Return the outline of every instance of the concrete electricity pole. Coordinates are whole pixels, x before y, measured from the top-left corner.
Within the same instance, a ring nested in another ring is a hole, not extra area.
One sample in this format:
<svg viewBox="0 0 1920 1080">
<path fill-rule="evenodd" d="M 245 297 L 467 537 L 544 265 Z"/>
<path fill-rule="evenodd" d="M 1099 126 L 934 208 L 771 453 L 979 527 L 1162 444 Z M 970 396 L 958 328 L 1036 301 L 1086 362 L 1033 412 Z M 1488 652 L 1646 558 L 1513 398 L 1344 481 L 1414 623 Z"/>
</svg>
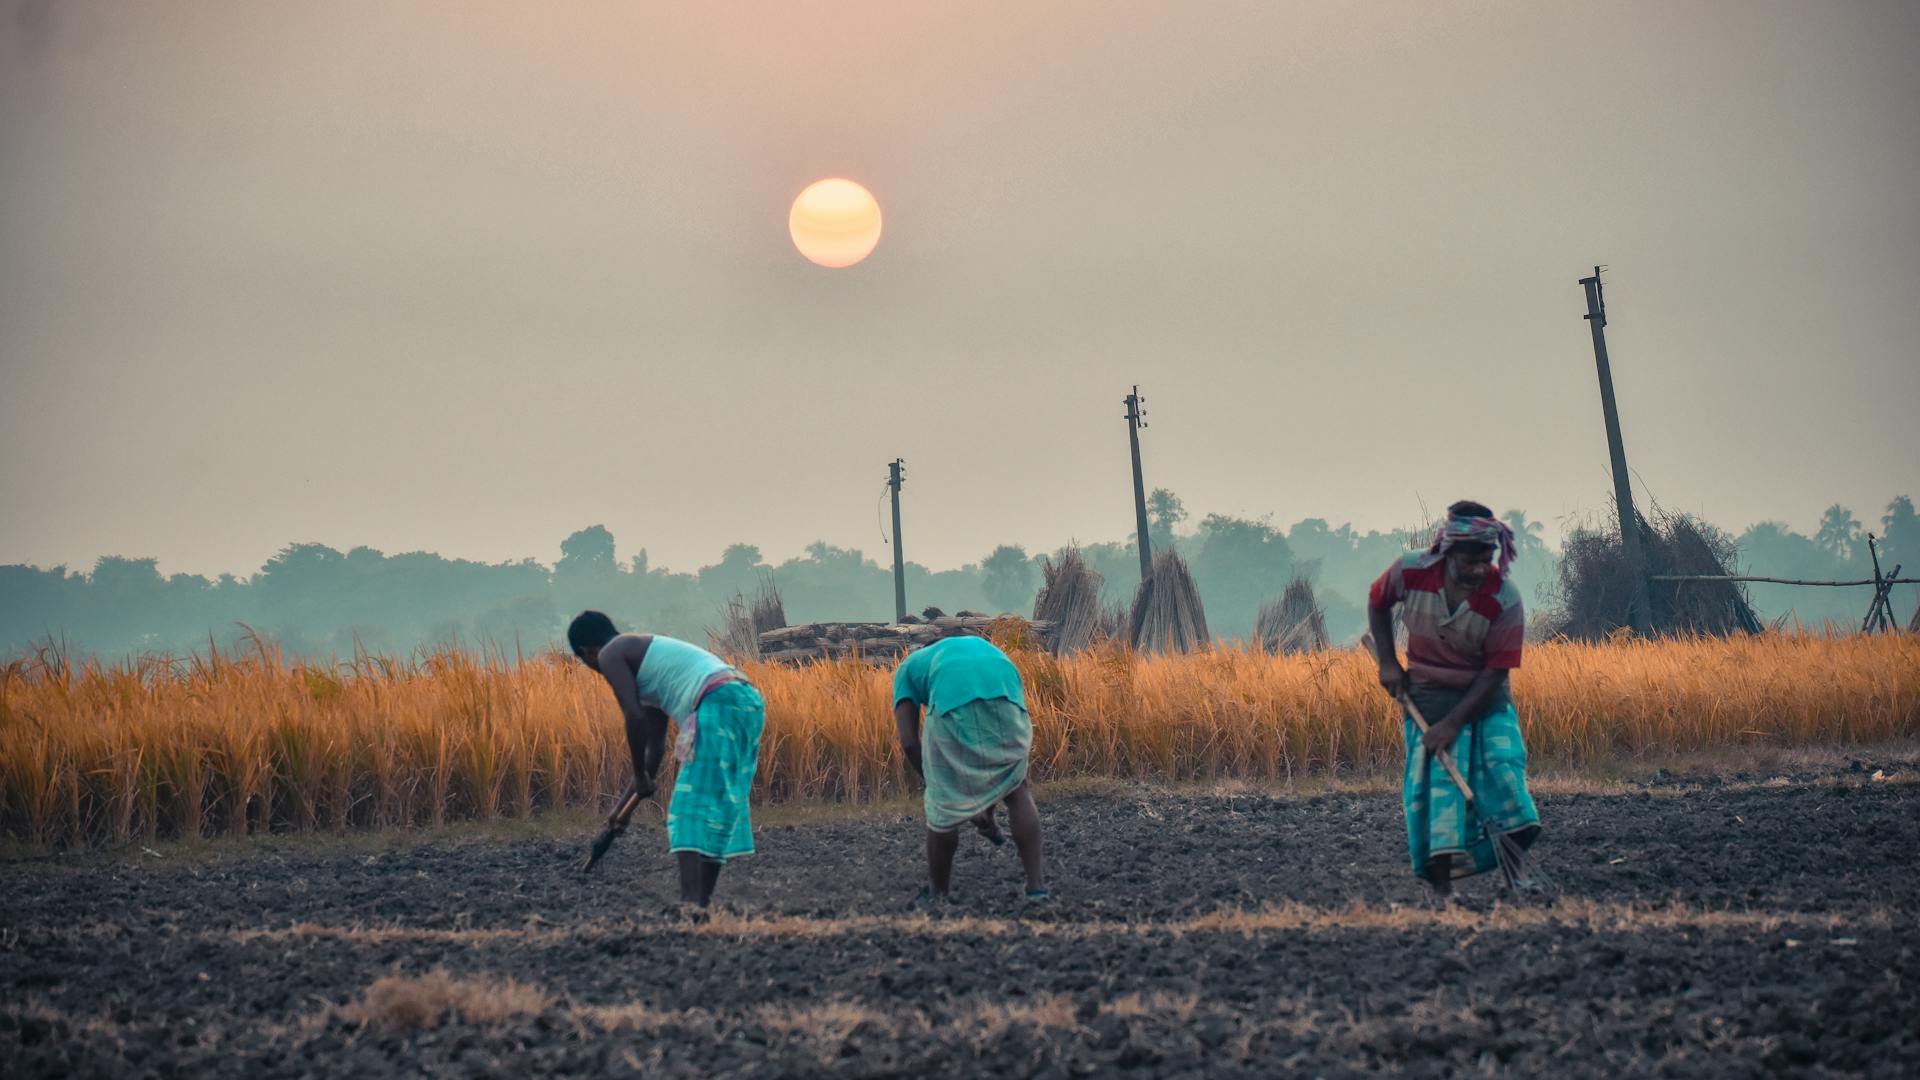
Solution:
<svg viewBox="0 0 1920 1080">
<path fill-rule="evenodd" d="M 1630 570 L 1632 590 L 1629 605 L 1629 624 L 1636 634 L 1644 636 L 1652 630 L 1646 566 L 1640 532 L 1632 498 L 1604 332 L 1606 321 L 1600 266 L 1595 266 L 1593 276 L 1579 279 L 1585 290 L 1588 312 L 1584 318 L 1589 322 L 1595 355 L 1622 542 Z"/>
<path fill-rule="evenodd" d="M 892 524 L 893 570 L 896 624 L 904 621 L 907 612 L 905 595 L 903 554 L 901 540 L 900 492 L 903 485 L 903 459 L 895 459 L 889 466 L 888 486 L 891 494 Z"/>
<path fill-rule="evenodd" d="M 1152 563 L 1138 432 L 1146 426 L 1145 413 L 1141 407 L 1144 401 L 1136 384 L 1124 401 L 1129 432 L 1138 541 L 1142 580 L 1150 576 Z"/>
</svg>

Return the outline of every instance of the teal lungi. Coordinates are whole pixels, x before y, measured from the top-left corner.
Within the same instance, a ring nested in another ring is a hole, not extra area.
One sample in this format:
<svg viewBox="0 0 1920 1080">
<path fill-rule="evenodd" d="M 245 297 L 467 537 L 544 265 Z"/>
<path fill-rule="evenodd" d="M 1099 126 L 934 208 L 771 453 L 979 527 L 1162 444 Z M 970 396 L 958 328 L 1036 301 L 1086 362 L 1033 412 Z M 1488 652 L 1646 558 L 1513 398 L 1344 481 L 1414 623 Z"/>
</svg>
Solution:
<svg viewBox="0 0 1920 1080">
<path fill-rule="evenodd" d="M 692 851 L 717 861 L 754 852 L 748 799 L 757 767 L 760 738 L 764 724 L 764 700 L 756 688 L 744 681 L 733 681 L 710 690 L 696 707 L 691 754 L 681 763 L 668 808 L 667 829 L 671 852 Z"/>
<path fill-rule="evenodd" d="M 1524 831 L 1516 840 L 1529 845 L 1539 831 L 1539 815 L 1526 785 L 1527 752 L 1511 697 L 1503 689 L 1482 717 L 1463 726 L 1450 751 L 1476 797 L 1473 813 L 1443 765 L 1422 747 L 1420 731 L 1410 715 L 1403 717 L 1407 754 L 1403 783 L 1403 798 L 1413 872 L 1425 876 L 1430 860 L 1451 855 L 1452 877 L 1464 877 L 1498 868 L 1492 843 L 1481 824 L 1482 815 L 1499 831 Z M 1440 724 L 1466 692 L 1422 683 L 1414 685 L 1411 696 L 1429 724 Z"/>
<path fill-rule="evenodd" d="M 928 715 L 923 738 L 922 763 L 926 784 L 924 802 L 928 830 L 948 833 L 1010 795 L 1027 778 L 1032 737 L 1031 719 L 1025 707 L 1007 698 L 977 699 L 945 713 Z"/>
</svg>

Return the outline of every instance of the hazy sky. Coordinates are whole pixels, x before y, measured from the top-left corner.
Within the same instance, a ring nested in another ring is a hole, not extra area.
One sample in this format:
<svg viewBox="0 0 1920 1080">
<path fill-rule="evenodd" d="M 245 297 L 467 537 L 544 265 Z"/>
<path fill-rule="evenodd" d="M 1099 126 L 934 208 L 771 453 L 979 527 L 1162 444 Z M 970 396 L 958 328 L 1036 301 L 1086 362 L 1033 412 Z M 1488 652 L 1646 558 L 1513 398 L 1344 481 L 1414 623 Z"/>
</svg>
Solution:
<svg viewBox="0 0 1920 1080">
<path fill-rule="evenodd" d="M 1610 341 L 1636 489 L 1734 528 L 1771 517 L 1808 529 L 1835 498 L 1873 524 L 1891 494 L 1919 495 L 1920 3 L 1082 3 L 480 4 L 463 3 L 19 4 L 0 41 L 0 562 L 87 565 L 101 553 L 158 556 L 164 571 L 249 572 L 290 540 L 550 562 L 567 532 L 598 522 L 658 564 L 691 570 L 742 539 L 780 560 L 819 538 L 887 559 L 875 517 L 887 460 L 907 458 L 907 555 L 937 568 L 977 560 L 996 543 L 1120 539 L 1133 525 L 1121 396 L 1137 381 L 1148 398 L 1147 483 L 1176 490 L 1191 510 L 1399 527 L 1462 495 L 1553 521 L 1607 507 L 1606 454 L 1579 276 L 1609 265 Z M 788 202 L 809 181 L 840 174 L 870 186 L 887 216 L 878 251 L 848 271 L 807 264 L 786 238 Z"/>
</svg>

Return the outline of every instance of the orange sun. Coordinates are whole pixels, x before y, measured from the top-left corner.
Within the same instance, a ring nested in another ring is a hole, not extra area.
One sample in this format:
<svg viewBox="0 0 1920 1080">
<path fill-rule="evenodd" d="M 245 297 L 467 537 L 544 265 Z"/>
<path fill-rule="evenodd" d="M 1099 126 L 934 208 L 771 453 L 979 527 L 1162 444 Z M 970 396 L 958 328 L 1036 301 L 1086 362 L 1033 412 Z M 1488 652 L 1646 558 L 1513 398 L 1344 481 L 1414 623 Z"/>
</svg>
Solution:
<svg viewBox="0 0 1920 1080">
<path fill-rule="evenodd" d="M 824 267 L 843 268 L 859 263 L 873 251 L 881 235 L 882 217 L 877 201 L 865 187 L 851 180 L 834 178 L 816 181 L 801 192 L 792 205 L 789 216 L 789 231 L 796 249 L 811 262 Z"/>
</svg>

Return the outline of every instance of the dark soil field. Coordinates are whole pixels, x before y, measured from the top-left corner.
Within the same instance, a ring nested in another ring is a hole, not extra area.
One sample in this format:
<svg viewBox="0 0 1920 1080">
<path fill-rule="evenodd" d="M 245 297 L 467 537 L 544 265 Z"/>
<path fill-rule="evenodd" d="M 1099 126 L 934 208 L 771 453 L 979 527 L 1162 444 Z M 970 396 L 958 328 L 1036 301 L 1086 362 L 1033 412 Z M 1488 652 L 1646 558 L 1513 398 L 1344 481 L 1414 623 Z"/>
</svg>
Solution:
<svg viewBox="0 0 1920 1080">
<path fill-rule="evenodd" d="M 0 1075 L 237 1077 L 580 1074 L 765 1076 L 1347 1074 L 1920 1075 L 1920 771 L 1912 761 L 1866 761 L 1861 767 L 1783 777 L 1674 778 L 1586 793 L 1549 788 L 1539 796 L 1548 829 L 1539 850 L 1558 887 L 1551 899 L 1507 901 L 1487 878 L 1465 884 L 1459 905 L 1437 910 L 1407 870 L 1397 799 L 1385 793 L 1284 796 L 1123 789 L 1041 799 L 1056 897 L 1046 907 L 1023 906 L 1014 852 L 964 838 L 953 906 L 927 916 L 909 907 L 922 875 L 918 822 L 891 812 L 861 821 L 763 827 L 759 854 L 730 868 L 710 919 L 684 919 L 668 906 L 675 887 L 656 815 L 629 835 L 591 878 L 572 869 L 589 836 L 363 844 L 278 841 L 214 855 L 178 848 L 0 863 Z"/>
</svg>

